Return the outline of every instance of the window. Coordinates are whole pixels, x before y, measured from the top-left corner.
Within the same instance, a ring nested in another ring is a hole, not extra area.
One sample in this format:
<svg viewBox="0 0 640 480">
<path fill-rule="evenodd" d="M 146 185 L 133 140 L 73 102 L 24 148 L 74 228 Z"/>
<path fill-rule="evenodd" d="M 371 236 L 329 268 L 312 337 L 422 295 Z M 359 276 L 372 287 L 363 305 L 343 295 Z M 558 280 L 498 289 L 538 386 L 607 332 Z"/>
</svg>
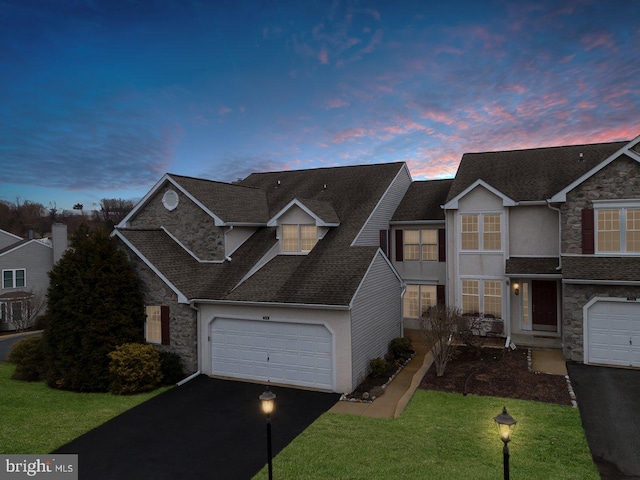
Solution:
<svg viewBox="0 0 640 480">
<path fill-rule="evenodd" d="M 437 305 L 437 286 L 433 285 L 407 285 L 403 300 L 403 317 L 408 318 L 417 318 L 430 307 Z"/>
<path fill-rule="evenodd" d="M 479 234 L 478 223 L 478 215 L 462 215 L 462 250 L 479 250 Z"/>
<path fill-rule="evenodd" d="M 462 281 L 462 314 L 482 314 L 486 316 L 492 316 L 496 318 L 502 318 L 502 282 L 499 280 L 484 280 L 466 279 Z"/>
<path fill-rule="evenodd" d="M 640 208 L 624 208 L 600 208 L 596 209 L 596 232 L 597 252 L 630 253 L 640 252 Z"/>
<path fill-rule="evenodd" d="M 146 306 L 145 340 L 149 343 L 168 345 L 170 344 L 169 333 L 169 306 Z"/>
<path fill-rule="evenodd" d="M 501 250 L 501 214 L 463 214 L 461 217 L 461 232 L 462 250 Z"/>
<path fill-rule="evenodd" d="M 314 225 L 286 225 L 282 225 L 282 251 L 285 252 L 306 253 L 312 250 L 317 242 L 317 227 Z"/>
<path fill-rule="evenodd" d="M 3 288 L 24 288 L 26 284 L 26 269 L 16 269 L 14 270 L 3 270 Z"/>
<path fill-rule="evenodd" d="M 427 229 L 425 230 L 406 230 L 404 234 L 404 260 L 438 261 L 438 229 Z"/>
</svg>

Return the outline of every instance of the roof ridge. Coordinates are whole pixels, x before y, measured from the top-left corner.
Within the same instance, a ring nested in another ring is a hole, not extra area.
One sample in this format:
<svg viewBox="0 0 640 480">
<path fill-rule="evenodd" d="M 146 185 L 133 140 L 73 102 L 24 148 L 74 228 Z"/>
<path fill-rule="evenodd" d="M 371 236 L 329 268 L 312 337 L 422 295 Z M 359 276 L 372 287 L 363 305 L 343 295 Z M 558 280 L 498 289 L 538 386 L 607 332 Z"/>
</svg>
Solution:
<svg viewBox="0 0 640 480">
<path fill-rule="evenodd" d="M 276 170 L 265 172 L 253 172 L 248 176 L 255 175 L 271 175 L 281 173 L 309 172 L 313 171 L 326 170 L 337 170 L 350 169 L 370 167 L 381 166 L 402 165 L 407 163 L 402 161 L 398 161 L 396 162 L 384 162 L 369 164 L 343 165 L 338 166 L 316 167 L 304 169 Z"/>
<path fill-rule="evenodd" d="M 547 150 L 554 149 L 572 148 L 579 147 L 590 147 L 599 146 L 610 145 L 618 143 L 623 144 L 629 143 L 632 140 L 619 140 L 621 141 L 602 142 L 582 144 L 562 145 L 551 146 L 541 147 L 535 147 L 520 149 L 499 150 L 493 151 L 470 152 L 466 152 L 462 155 L 496 154 L 494 153 L 506 153 L 519 152 Z"/>
<path fill-rule="evenodd" d="M 218 181 L 220 180 L 213 180 L 205 178 L 196 177 L 176 174 L 171 173 L 167 171 L 167 175 L 173 178 L 180 178 L 197 181 L 223 185 L 227 186 L 238 187 L 246 188 L 254 190 L 263 190 L 261 188 L 240 184 L 241 183 Z"/>
</svg>

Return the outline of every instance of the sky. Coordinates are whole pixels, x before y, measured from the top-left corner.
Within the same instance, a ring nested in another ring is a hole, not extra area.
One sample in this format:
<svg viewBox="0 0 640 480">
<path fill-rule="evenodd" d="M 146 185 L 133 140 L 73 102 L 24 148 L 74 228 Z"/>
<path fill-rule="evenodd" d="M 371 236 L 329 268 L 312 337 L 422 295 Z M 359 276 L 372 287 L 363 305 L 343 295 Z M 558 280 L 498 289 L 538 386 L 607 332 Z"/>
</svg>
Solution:
<svg viewBox="0 0 640 480">
<path fill-rule="evenodd" d="M 415 180 L 453 177 L 463 153 L 629 140 L 640 134 L 640 0 L 497 1 L 235 0 L 0 0 L 0 200 L 12 202 L 28 200 L 69 210 L 78 202 L 87 210 L 97 208 L 104 197 L 138 201 L 166 172 L 221 181 L 234 181 L 253 172 L 406 161 Z"/>
</svg>

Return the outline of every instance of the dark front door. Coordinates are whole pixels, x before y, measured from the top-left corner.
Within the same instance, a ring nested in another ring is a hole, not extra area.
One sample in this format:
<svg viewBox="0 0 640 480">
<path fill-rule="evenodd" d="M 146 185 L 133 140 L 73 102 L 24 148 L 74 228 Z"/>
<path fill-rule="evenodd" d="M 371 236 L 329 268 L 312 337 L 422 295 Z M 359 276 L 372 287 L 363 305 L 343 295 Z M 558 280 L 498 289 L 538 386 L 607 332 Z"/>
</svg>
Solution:
<svg viewBox="0 0 640 480">
<path fill-rule="evenodd" d="M 557 332 L 557 281 L 552 281 L 532 280 L 532 306 L 533 330 L 537 330 Z"/>
</svg>

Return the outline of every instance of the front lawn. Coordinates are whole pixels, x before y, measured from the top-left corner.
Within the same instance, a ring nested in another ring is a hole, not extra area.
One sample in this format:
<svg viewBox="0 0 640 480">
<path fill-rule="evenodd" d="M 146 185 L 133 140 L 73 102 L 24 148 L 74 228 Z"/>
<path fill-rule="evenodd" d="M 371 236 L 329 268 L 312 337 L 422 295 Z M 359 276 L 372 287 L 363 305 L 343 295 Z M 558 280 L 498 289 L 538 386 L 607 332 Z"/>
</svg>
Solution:
<svg viewBox="0 0 640 480">
<path fill-rule="evenodd" d="M 325 413 L 274 459 L 274 479 L 418 479 L 477 480 L 502 478 L 502 446 L 493 419 L 505 404 L 510 414 L 518 421 L 509 446 L 511 454 L 511 479 L 555 479 L 598 480 L 599 476 L 590 455 L 582 428 L 578 410 L 570 407 L 538 402 L 457 394 L 419 389 L 400 418 L 391 420 Z M 254 479 L 267 479 L 266 467 Z M 278 426 L 274 418 L 273 434 L 276 439 Z"/>
<path fill-rule="evenodd" d="M 0 431 L 0 454 L 43 454 L 48 453 L 112 418 L 162 392 L 168 388 L 159 389 L 149 393 L 130 396 L 119 396 L 106 393 L 80 393 L 51 389 L 43 382 L 24 382 L 9 379 L 16 366 L 0 361 L 0 416 L 2 427 Z"/>
</svg>

